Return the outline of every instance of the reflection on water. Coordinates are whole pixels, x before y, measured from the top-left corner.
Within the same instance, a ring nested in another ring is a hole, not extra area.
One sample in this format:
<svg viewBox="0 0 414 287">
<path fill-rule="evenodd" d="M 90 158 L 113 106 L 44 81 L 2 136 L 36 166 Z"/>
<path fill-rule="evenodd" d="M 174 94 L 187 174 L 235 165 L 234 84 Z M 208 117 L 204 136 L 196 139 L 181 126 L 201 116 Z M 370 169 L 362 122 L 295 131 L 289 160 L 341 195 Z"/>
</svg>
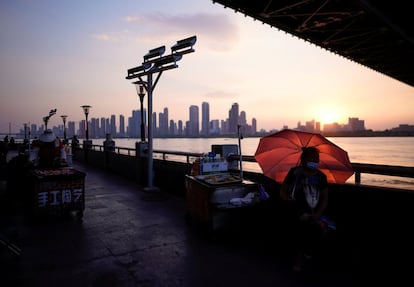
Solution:
<svg viewBox="0 0 414 287">
<path fill-rule="evenodd" d="M 337 138 L 328 138 L 333 142 L 347 151 L 351 161 L 355 163 L 366 163 L 390 165 L 396 165 L 412 167 L 414 166 L 414 137 L 356 137 L 352 138 L 342 137 Z"/>
</svg>

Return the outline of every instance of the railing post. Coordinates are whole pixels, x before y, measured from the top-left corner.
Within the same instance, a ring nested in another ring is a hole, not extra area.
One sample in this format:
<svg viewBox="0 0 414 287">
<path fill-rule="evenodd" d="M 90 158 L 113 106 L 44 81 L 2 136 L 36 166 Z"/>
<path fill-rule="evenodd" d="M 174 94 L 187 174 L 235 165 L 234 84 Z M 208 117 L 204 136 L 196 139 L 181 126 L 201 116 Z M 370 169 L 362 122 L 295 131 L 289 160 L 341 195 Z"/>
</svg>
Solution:
<svg viewBox="0 0 414 287">
<path fill-rule="evenodd" d="M 355 184 L 358 185 L 361 183 L 361 172 L 357 171 L 355 171 Z"/>
</svg>

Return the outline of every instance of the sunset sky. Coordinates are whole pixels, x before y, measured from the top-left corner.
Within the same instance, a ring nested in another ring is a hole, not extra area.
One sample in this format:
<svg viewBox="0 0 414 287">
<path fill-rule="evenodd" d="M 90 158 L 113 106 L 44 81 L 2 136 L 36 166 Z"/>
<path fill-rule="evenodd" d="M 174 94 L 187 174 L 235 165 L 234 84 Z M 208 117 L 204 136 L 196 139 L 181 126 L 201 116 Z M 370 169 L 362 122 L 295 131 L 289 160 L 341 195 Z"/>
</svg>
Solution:
<svg viewBox="0 0 414 287">
<path fill-rule="evenodd" d="M 97 118 L 123 115 L 129 117 L 133 109 L 140 109 L 139 98 L 131 81 L 125 79 L 128 69 L 140 65 L 147 51 L 165 44 L 168 53 L 177 40 L 197 35 L 195 52 L 183 56 L 178 68 L 163 73 L 153 93 L 153 112 L 161 113 L 165 107 L 169 107 L 169 119 L 187 121 L 191 104 L 201 106 L 202 102 L 210 102 L 210 119 L 226 119 L 232 104 L 237 102 L 241 111 L 246 111 L 248 124 L 256 117 L 258 129 L 280 129 L 285 125 L 294 128 L 300 120 L 302 124 L 313 119 L 323 123 L 347 123 L 349 117 L 357 117 L 365 121 L 366 128 L 376 130 L 388 129 L 403 124 L 414 125 L 414 88 L 294 37 L 208 0 L 153 0 L 149 1 L 129 0 L 105 0 L 95 1 L 73 0 L 15 0 L 0 2 L 0 132 L 17 132 L 26 123 L 42 124 L 42 118 L 52 109 L 57 108 L 57 114 L 50 119 L 49 127 L 63 123 L 59 115 L 68 114 L 68 121 L 78 121 L 85 118 L 80 105 L 92 105 L 89 117 Z"/>
</svg>

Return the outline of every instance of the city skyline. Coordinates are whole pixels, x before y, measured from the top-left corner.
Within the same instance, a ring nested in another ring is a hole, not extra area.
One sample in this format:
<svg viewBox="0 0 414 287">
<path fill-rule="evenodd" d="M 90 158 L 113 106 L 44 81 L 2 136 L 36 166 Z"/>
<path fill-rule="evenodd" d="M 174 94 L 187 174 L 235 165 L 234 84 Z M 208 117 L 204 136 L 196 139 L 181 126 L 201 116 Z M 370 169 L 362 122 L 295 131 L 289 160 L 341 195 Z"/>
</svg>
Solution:
<svg viewBox="0 0 414 287">
<path fill-rule="evenodd" d="M 189 137 L 231 135 L 236 135 L 238 131 L 237 126 L 241 127 L 244 136 L 253 136 L 276 131 L 287 128 L 313 132 L 349 132 L 368 131 L 372 129 L 365 126 L 365 121 L 362 119 L 349 117 L 347 123 L 328 123 L 322 126 L 321 123 L 313 119 L 305 120 L 298 120 L 296 126 L 291 126 L 275 127 L 269 130 L 257 129 L 257 121 L 253 115 L 248 122 L 246 111 L 240 109 L 238 103 L 233 103 L 229 109 L 228 113 L 229 117 L 225 119 L 210 119 L 210 110 L 208 102 L 202 102 L 200 106 L 192 105 L 189 107 L 190 115 L 188 119 L 170 119 L 168 116 L 169 108 L 165 106 L 162 112 L 153 112 L 154 137 L 161 137 L 178 136 Z M 104 138 L 108 132 L 115 137 L 126 137 L 137 138 L 141 137 L 141 111 L 135 109 L 130 112 L 130 116 L 112 114 L 106 117 L 95 117 L 91 116 L 88 120 L 89 130 L 89 136 L 92 138 Z M 69 139 L 75 134 L 81 137 L 85 137 L 86 126 L 85 119 L 77 121 L 68 121 L 65 116 L 65 122 L 55 126 L 49 127 L 59 136 L 64 135 L 64 124 L 66 127 L 66 131 Z M 17 134 L 26 137 L 28 130 L 33 135 L 38 135 L 44 131 L 46 125 L 34 123 L 28 127 L 25 133 L 24 126 Z M 401 124 L 395 127 L 390 127 L 384 130 L 389 130 L 402 128 L 412 132 L 414 129 L 414 125 L 407 125 Z M 147 115 L 146 109 L 144 107 L 144 116 L 145 136 L 148 136 Z M 207 125 L 209 131 L 204 131 Z"/>
<path fill-rule="evenodd" d="M 100 118 L 112 114 L 128 114 L 133 107 L 139 109 L 139 99 L 131 82 L 125 79 L 128 69 L 141 64 L 144 55 L 152 48 L 166 45 L 167 52 L 179 40 L 196 34 L 195 52 L 185 56 L 178 64 L 179 68 L 163 73 L 153 95 L 153 110 L 160 112 L 166 106 L 170 107 L 169 118 L 188 118 L 188 108 L 192 103 L 211 102 L 211 118 L 226 118 L 230 103 L 237 102 L 257 118 L 258 128 L 268 130 L 276 127 L 295 126 L 299 119 L 315 119 L 323 124 L 333 122 L 345 123 L 349 117 L 363 118 L 367 127 L 377 131 L 404 124 L 413 125 L 414 88 L 273 28 L 210 1 L 179 0 L 175 1 L 157 0 L 140 3 L 134 0 L 124 0 L 121 5 L 115 0 L 99 2 L 41 0 L 37 1 L 18 0 L 0 2 L 0 34 L 2 41 L 0 48 L 0 108 L 0 132 L 17 131 L 26 123 L 40 122 L 50 109 L 57 109 L 59 115 L 68 115 L 68 120 L 81 120 L 83 116 L 82 105 L 92 105 L 91 115 Z M 60 117 L 52 117 L 49 124 L 55 126 L 61 123 Z"/>
</svg>

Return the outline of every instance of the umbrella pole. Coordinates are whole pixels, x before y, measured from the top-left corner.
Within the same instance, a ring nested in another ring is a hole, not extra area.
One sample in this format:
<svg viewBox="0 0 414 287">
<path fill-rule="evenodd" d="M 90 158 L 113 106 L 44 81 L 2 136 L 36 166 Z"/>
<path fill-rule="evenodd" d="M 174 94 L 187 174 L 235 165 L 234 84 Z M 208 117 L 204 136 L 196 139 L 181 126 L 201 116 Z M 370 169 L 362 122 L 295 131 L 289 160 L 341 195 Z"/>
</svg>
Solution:
<svg viewBox="0 0 414 287">
<path fill-rule="evenodd" d="M 238 137 L 239 153 L 240 169 L 240 178 L 243 179 L 243 175 L 242 160 L 241 142 L 242 137 L 240 129 L 241 129 L 241 125 L 239 124 L 237 125 L 238 133 Z"/>
</svg>

